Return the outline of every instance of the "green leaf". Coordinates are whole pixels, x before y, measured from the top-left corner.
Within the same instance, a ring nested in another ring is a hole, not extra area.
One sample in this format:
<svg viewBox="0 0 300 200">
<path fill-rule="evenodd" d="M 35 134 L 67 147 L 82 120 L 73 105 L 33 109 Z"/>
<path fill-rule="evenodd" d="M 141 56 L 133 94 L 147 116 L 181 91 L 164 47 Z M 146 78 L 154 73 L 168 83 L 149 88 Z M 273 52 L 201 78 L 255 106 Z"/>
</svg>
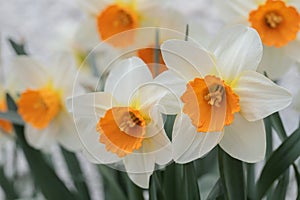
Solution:
<svg viewBox="0 0 300 200">
<path fill-rule="evenodd" d="M 181 188 L 182 190 L 182 167 L 183 166 L 173 163 L 169 165 L 168 165 L 165 170 L 164 172 L 163 189 L 165 193 L 166 199 L 179 200 L 180 200 L 183 198 Z"/>
<path fill-rule="evenodd" d="M 61 151 L 62 153 L 68 168 L 69 172 L 70 173 L 78 193 L 77 193 L 82 200 L 88 200 L 92 199 L 90 197 L 89 190 L 86 184 L 84 175 L 82 172 L 80 164 L 75 154 L 66 150 L 62 147 L 61 146 Z"/>
<path fill-rule="evenodd" d="M 246 165 L 247 173 L 247 192 L 248 196 L 250 199 L 254 199 L 255 191 L 255 164 L 251 163 L 247 163 Z"/>
<path fill-rule="evenodd" d="M 159 200 L 166 199 L 164 194 L 162 190 L 161 182 L 162 182 L 160 177 L 159 176 L 158 171 L 157 171 L 153 173 L 150 179 L 149 197 L 149 200 Z"/>
<path fill-rule="evenodd" d="M 262 171 L 256 186 L 257 196 L 258 199 L 261 199 L 265 194 L 268 189 L 272 184 L 283 172 L 287 170 L 289 166 L 293 164 L 296 159 L 300 156 L 300 128 L 298 128 L 295 132 L 286 139 L 273 153 L 269 159 L 266 163 Z"/>
<path fill-rule="evenodd" d="M 23 120 L 17 112 L 13 111 L 8 111 L 6 112 L 0 112 L 0 118 L 7 120 L 15 124 L 20 125 L 24 125 L 24 121 Z"/>
<path fill-rule="evenodd" d="M 17 137 L 17 141 L 22 148 L 30 168 L 36 184 L 41 190 L 46 199 L 51 200 L 74 200 L 75 196 L 69 191 L 61 180 L 57 176 L 54 171 L 45 161 L 42 154 L 38 151 L 32 148 L 27 142 L 24 136 L 24 126 L 15 124 L 13 124 Z M 12 98 L 7 94 L 7 99 L 8 109 L 12 111 L 16 111 L 17 107 Z"/>
<path fill-rule="evenodd" d="M 4 172 L 4 170 L 2 166 L 0 168 L 0 184 L 2 188 L 4 193 L 7 200 L 13 200 L 18 199 L 18 196 L 14 188 L 13 182 L 7 178 Z"/>
<path fill-rule="evenodd" d="M 223 195 L 224 193 L 222 182 L 220 178 L 219 178 L 213 187 L 208 195 L 207 200 L 214 200 L 219 197 Z"/>
<path fill-rule="evenodd" d="M 234 200 L 238 199 L 241 200 L 246 199 L 246 189 L 244 173 L 243 167 L 243 163 L 240 161 L 231 157 L 219 147 L 219 166 L 220 176 L 223 184 L 225 197 L 229 200 Z"/>
<path fill-rule="evenodd" d="M 172 139 L 172 137 L 173 125 L 176 118 L 176 115 L 165 115 L 163 116 L 167 119 L 166 120 L 164 124 L 164 128 L 166 133 L 170 140 Z"/>
<path fill-rule="evenodd" d="M 183 186 L 182 191 L 184 195 L 184 199 L 189 200 L 200 200 L 200 195 L 197 178 L 194 165 L 194 162 L 189 162 L 191 163 L 184 164 L 183 167 Z"/>
<path fill-rule="evenodd" d="M 287 135 L 284 128 L 282 121 L 278 112 L 275 113 L 270 116 L 270 120 L 272 124 L 273 129 L 274 128 L 278 135 L 282 142 L 283 141 L 287 138 Z"/>
<path fill-rule="evenodd" d="M 288 137 L 284 128 L 283 123 L 278 112 L 277 112 L 268 117 L 269 119 L 270 117 L 271 124 L 272 126 L 275 130 L 282 142 Z M 293 163 L 293 167 L 298 187 L 298 196 L 300 196 L 300 177 L 299 172 L 295 163 Z M 300 123 L 299 126 L 300 128 Z"/>
<path fill-rule="evenodd" d="M 104 165 L 98 165 L 98 168 L 103 179 L 104 189 L 106 191 L 105 194 L 105 198 L 108 200 L 118 200 L 123 199 L 121 200 L 126 200 L 128 199 L 121 187 L 121 185 L 119 185 L 119 182 L 116 175 L 116 171 Z"/>
<path fill-rule="evenodd" d="M 27 55 L 26 51 L 25 50 L 24 44 L 20 43 L 21 44 L 16 43 L 14 40 L 10 39 L 8 39 L 9 42 L 12 47 L 17 55 Z"/>
<path fill-rule="evenodd" d="M 272 195 L 271 199 L 274 200 L 284 200 L 286 199 L 286 195 L 287 189 L 289 182 L 289 168 L 282 176 L 278 182 L 277 187 L 276 186 L 275 190 Z"/>
<path fill-rule="evenodd" d="M 126 172 L 122 172 L 122 177 L 125 181 L 127 193 L 128 199 L 133 200 L 142 200 L 144 199 L 143 194 L 143 190 L 134 184 L 129 178 L 127 173 Z"/>
</svg>

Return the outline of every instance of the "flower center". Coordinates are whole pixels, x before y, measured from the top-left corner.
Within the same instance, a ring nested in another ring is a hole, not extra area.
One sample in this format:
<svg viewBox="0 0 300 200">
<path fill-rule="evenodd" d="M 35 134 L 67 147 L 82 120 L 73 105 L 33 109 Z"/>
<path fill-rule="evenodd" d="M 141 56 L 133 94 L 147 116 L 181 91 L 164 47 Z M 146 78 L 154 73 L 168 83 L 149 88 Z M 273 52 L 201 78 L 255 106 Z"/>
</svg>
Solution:
<svg viewBox="0 0 300 200">
<path fill-rule="evenodd" d="M 228 125 L 232 123 L 234 119 L 234 113 L 239 112 L 240 110 L 239 100 L 239 96 L 232 91 L 231 87 L 227 85 L 220 78 L 210 75 L 208 75 L 203 78 L 196 78 L 188 83 L 186 90 L 181 97 L 182 102 L 184 103 L 183 112 L 189 116 L 191 120 L 193 125 L 196 127 L 198 132 L 211 132 L 222 131 L 225 125 Z"/>
<path fill-rule="evenodd" d="M 282 16 L 278 14 L 275 12 L 269 12 L 271 13 L 267 13 L 265 16 L 265 22 L 267 25 L 268 26 L 271 28 L 276 28 L 283 20 Z"/>
<path fill-rule="evenodd" d="M 160 48 L 158 51 L 159 55 L 159 65 L 156 65 L 155 54 L 155 49 L 154 45 L 153 45 L 146 48 L 139 49 L 137 52 L 138 56 L 147 64 L 153 76 L 154 77 L 163 72 L 167 70 L 167 68 L 164 62 L 162 56 Z M 158 66 L 158 69 L 155 69 L 156 66 Z"/>
<path fill-rule="evenodd" d="M 105 40 L 116 34 L 129 30 L 136 28 L 137 28 L 138 24 L 138 18 L 137 14 L 134 10 L 129 7 L 122 6 L 114 4 L 109 6 L 105 9 L 98 15 L 97 20 L 98 31 L 102 40 Z M 108 42 L 117 47 L 122 47 L 130 45 L 133 41 L 134 36 L 132 32 L 127 34 L 121 35 L 120 38 L 115 38 L 112 40 L 108 40 L 110 41 Z"/>
<path fill-rule="evenodd" d="M 290 6 L 286 6 L 285 2 L 277 0 L 267 0 L 265 4 L 261 5 L 255 10 L 251 11 L 248 19 L 252 27 L 256 29 L 265 45 L 270 46 L 281 47 L 285 45 L 291 41 L 295 40 L 298 32 L 300 28 L 300 15 L 296 8 Z"/>
<path fill-rule="evenodd" d="M 142 142 L 146 131 L 146 122 L 145 120 L 138 110 L 136 110 L 130 107 L 113 107 L 106 112 L 104 116 L 99 121 L 96 126 L 96 130 L 100 133 L 100 142 L 106 145 L 107 150 L 117 154 L 120 158 L 138 149 L 142 146 Z"/>
<path fill-rule="evenodd" d="M 209 104 L 212 106 L 220 107 L 221 106 L 220 103 L 222 102 L 224 94 L 225 90 L 224 92 L 224 87 L 221 85 L 216 84 L 216 85 L 211 86 L 209 89 L 209 90 L 208 94 L 204 96 L 204 99 L 208 101 L 208 105 Z"/>
<path fill-rule="evenodd" d="M 0 129 L 4 131 L 4 133 L 12 133 L 12 129 L 13 129 L 12 125 L 9 121 L 0 119 Z M 1 112 L 5 112 L 7 111 L 7 107 L 5 99 L 1 99 L 3 100 L 0 100 L 0 110 Z"/>
<path fill-rule="evenodd" d="M 40 129 L 47 127 L 48 125 L 54 118 L 59 112 L 62 108 L 60 94 L 51 87 L 45 87 L 40 89 L 34 90 L 29 89 L 22 93 L 18 102 L 18 112 L 22 117 L 24 121 L 30 124 L 34 127 Z"/>
</svg>

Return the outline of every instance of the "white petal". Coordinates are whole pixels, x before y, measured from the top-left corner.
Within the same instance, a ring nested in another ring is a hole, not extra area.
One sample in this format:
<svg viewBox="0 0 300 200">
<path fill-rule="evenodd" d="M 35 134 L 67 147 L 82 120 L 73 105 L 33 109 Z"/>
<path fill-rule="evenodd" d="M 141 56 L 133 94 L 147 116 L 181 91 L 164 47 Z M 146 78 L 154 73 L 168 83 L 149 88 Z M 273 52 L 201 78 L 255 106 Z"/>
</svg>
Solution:
<svg viewBox="0 0 300 200">
<path fill-rule="evenodd" d="M 56 138 L 59 133 L 59 126 L 53 121 L 45 128 L 40 130 L 35 128 L 30 125 L 26 125 L 25 128 L 25 137 L 28 143 L 33 147 L 37 149 L 42 150 L 48 152 L 50 152 L 51 147 L 56 143 Z"/>
<path fill-rule="evenodd" d="M 129 178 L 138 186 L 145 189 L 148 189 L 149 187 L 150 176 L 152 175 L 152 171 L 151 173 L 128 173 Z"/>
<path fill-rule="evenodd" d="M 198 44 L 181 40 L 177 40 L 173 39 L 174 40 L 168 40 L 161 45 L 161 49 L 164 61 L 169 69 L 171 69 L 174 71 L 184 79 L 188 81 L 193 79 L 198 76 L 199 77 L 204 76 L 207 74 L 213 73 L 215 64 L 208 52 L 207 52 Z"/>
<path fill-rule="evenodd" d="M 268 47 L 264 46 L 264 50 L 262 60 L 258 68 L 258 71 L 262 73 L 266 72 L 268 77 L 274 80 L 275 78 L 275 80 L 283 76 L 288 70 L 293 63 L 293 60 L 288 56 L 292 56 L 286 52 L 286 48 L 282 48 Z"/>
<path fill-rule="evenodd" d="M 173 152 L 173 158 L 175 162 L 180 163 L 187 163 L 191 161 L 195 160 L 203 156 L 215 147 L 223 136 L 223 133 L 219 132 L 207 133 L 203 133 L 197 132 L 196 128 L 192 124 L 190 118 L 184 114 L 180 114 L 176 119 L 174 125 L 172 138 Z"/>
<path fill-rule="evenodd" d="M 241 25 L 237 25 L 224 30 L 213 41 L 209 49 L 213 52 L 216 57 L 217 67 L 223 79 L 228 83 L 229 83 L 238 77 L 240 73 L 246 70 L 256 70 L 259 63 L 260 63 L 262 55 L 262 44 L 260 38 L 258 34 L 254 29 Z"/>
<path fill-rule="evenodd" d="M 27 56 L 17 56 L 13 61 L 11 66 L 10 73 L 11 73 L 9 77 L 8 78 L 8 84 L 7 82 L 8 87 L 9 87 L 18 91 L 22 91 L 29 88 L 33 89 L 41 87 L 43 87 L 50 79 L 49 75 L 44 66 L 33 59 Z"/>
<path fill-rule="evenodd" d="M 111 0 L 77 0 L 77 2 L 81 8 L 90 14 L 95 15 L 95 16 L 99 14 L 101 10 L 102 11 L 107 6 L 114 2 Z"/>
<path fill-rule="evenodd" d="M 70 114 L 63 112 L 60 115 L 58 120 L 60 124 L 59 123 L 60 128 L 58 136 L 57 134 L 57 139 L 60 144 L 65 148 L 70 151 L 77 151 L 81 149 L 83 149 L 82 148 L 76 129 L 72 116 Z"/>
<path fill-rule="evenodd" d="M 51 72 L 51 77 L 53 77 L 53 84 L 54 88 L 58 88 L 62 92 L 64 96 L 68 96 L 72 95 L 73 87 L 77 77 L 76 76 L 76 69 L 69 54 L 65 53 L 64 55 L 63 53 L 61 54 L 55 58 L 55 61 L 53 61 L 53 65 L 49 68 L 50 74 Z"/>
<path fill-rule="evenodd" d="M 245 119 L 239 114 L 235 114 L 234 122 L 230 125 L 225 127 L 224 132 L 224 136 L 221 141 L 220 145 L 227 153 L 233 157 L 242 161 L 252 163 L 257 162 L 263 160 L 265 156 L 266 146 L 266 139 L 264 125 L 263 120 L 259 120 L 254 122 L 250 122 Z"/>
<path fill-rule="evenodd" d="M 117 101 L 124 105 L 128 105 L 130 98 L 135 90 L 142 84 L 152 80 L 152 76 L 147 66 L 141 59 L 136 57 L 131 57 L 133 58 L 126 59 L 122 61 L 112 69 L 108 77 L 106 82 L 104 91 L 109 92 L 114 96 Z"/>
<path fill-rule="evenodd" d="M 186 86 L 187 82 L 172 71 L 168 70 L 162 73 L 154 79 L 154 82 L 157 82 L 165 87 L 169 91 L 167 95 L 161 99 L 162 100 L 158 103 L 163 106 L 163 110 L 160 111 L 166 114 L 176 114 L 180 112 L 181 110 L 181 102 L 180 98 L 186 89 Z"/>
<path fill-rule="evenodd" d="M 91 162 L 101 164 L 106 164 L 115 163 L 121 160 L 117 155 L 113 153 L 106 150 L 104 144 L 100 143 L 99 138 L 99 134 L 96 130 L 96 125 L 98 122 L 98 120 L 94 118 L 90 117 L 81 117 L 83 118 L 76 119 L 75 122 L 78 136 L 79 136 L 81 143 L 83 147 L 83 152 L 86 156 L 87 159 Z"/>
<path fill-rule="evenodd" d="M 157 163 L 159 165 L 164 165 L 169 163 L 172 159 L 172 148 L 171 143 L 164 130 L 163 129 L 154 136 L 149 138 L 146 138 L 143 142 L 143 147 L 147 153 L 147 154 L 151 153 L 155 155 L 155 163 Z"/>
<path fill-rule="evenodd" d="M 86 116 L 90 117 L 94 117 L 98 119 L 99 116 L 103 116 L 107 110 L 111 108 L 115 102 L 115 101 L 111 95 L 111 94 L 103 92 L 97 92 L 95 93 L 91 93 L 82 95 L 67 99 L 66 103 L 67 109 L 71 112 L 73 112 L 73 116 L 76 118 L 81 117 L 86 117 Z"/>
<path fill-rule="evenodd" d="M 300 62 L 299 51 L 300 53 L 300 36 L 299 39 L 291 42 L 289 43 L 288 44 L 286 48 L 286 52 L 289 57 L 290 55 L 290 57 L 298 62 Z M 299 4 L 300 6 L 300 3 Z"/>
<path fill-rule="evenodd" d="M 240 99 L 240 105 L 241 109 L 240 113 L 249 121 L 255 121 L 263 118 L 267 116 L 288 106 L 291 102 L 292 98 L 290 93 L 285 89 L 277 85 L 270 80 L 264 76 L 256 72 L 251 71 L 247 71 L 242 74 L 240 78 L 236 84 L 236 88 L 233 88 L 234 92 L 236 92 Z"/>
<path fill-rule="evenodd" d="M 222 20 L 227 21 L 225 22 L 231 23 L 233 22 L 237 24 L 238 23 L 242 23 L 247 24 L 248 22 L 248 18 L 250 11 L 256 9 L 258 5 L 258 1 L 256 0 L 246 0 L 248 1 L 242 0 L 225 0 L 221 1 L 217 0 L 214 0 L 214 3 L 220 14 L 220 17 L 222 17 Z"/>
</svg>

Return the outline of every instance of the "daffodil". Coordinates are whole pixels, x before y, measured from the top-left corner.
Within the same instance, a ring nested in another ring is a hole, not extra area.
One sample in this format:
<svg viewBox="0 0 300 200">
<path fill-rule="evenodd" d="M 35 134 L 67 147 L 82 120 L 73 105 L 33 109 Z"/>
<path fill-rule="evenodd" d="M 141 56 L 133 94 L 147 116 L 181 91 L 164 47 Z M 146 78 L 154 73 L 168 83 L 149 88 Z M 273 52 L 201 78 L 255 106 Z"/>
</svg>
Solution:
<svg viewBox="0 0 300 200">
<path fill-rule="evenodd" d="M 259 34 L 264 45 L 264 55 L 259 69 L 261 72 L 266 71 L 269 77 L 276 79 L 282 76 L 299 56 L 297 56 L 300 50 L 300 40 L 296 38 L 299 34 L 300 26 L 300 2 L 295 0 L 290 1 L 284 0 L 226 0 L 224 1 L 215 1 L 216 5 L 220 8 L 218 12 L 222 15 L 222 19 L 229 23 L 244 23 L 254 28 Z"/>
<path fill-rule="evenodd" d="M 84 8 L 88 12 L 90 20 L 94 23 L 99 36 L 102 41 L 106 40 L 117 34 L 138 28 L 145 27 L 163 27 L 178 30 L 178 26 L 184 29 L 185 23 L 182 16 L 176 11 L 169 6 L 167 2 L 163 2 L 156 0 L 97 0 L 99 1 L 91 0 L 78 0 L 80 6 Z M 133 31 L 116 38 L 108 41 L 111 44 L 116 47 L 125 47 L 134 43 L 137 34 Z"/>
<path fill-rule="evenodd" d="M 25 137 L 30 145 L 38 149 L 48 150 L 53 144 L 57 142 L 67 149 L 72 151 L 79 150 L 81 147 L 77 136 L 72 117 L 66 109 L 65 106 L 65 99 L 72 94 L 72 90 L 76 71 L 70 63 L 66 62 L 66 59 L 61 59 L 57 65 L 47 67 L 33 59 L 27 56 L 18 56 L 13 61 L 10 72 L 8 84 L 10 89 L 18 93 L 19 97 L 17 100 L 18 112 L 25 122 Z"/>
<path fill-rule="evenodd" d="M 172 138 L 174 160 L 179 163 L 186 163 L 201 157 L 207 153 L 218 144 L 224 150 L 233 157 L 243 161 L 252 163 L 264 159 L 266 142 L 263 118 L 288 106 L 291 101 L 291 94 L 286 90 L 256 71 L 262 56 L 262 44 L 259 35 L 254 29 L 239 25 L 223 31 L 209 46 L 210 52 L 194 42 L 178 40 L 170 40 L 163 43 L 161 47 L 164 60 L 169 70 L 157 77 L 157 81 L 171 89 L 177 97 L 178 106 L 183 109 L 178 111 L 175 103 L 164 102 L 168 113 L 178 113 L 174 126 Z"/>
<path fill-rule="evenodd" d="M 168 163 L 171 159 L 171 145 L 163 127 L 163 119 L 159 111 L 158 103 L 165 94 L 164 88 L 157 86 L 152 82 L 152 75 L 144 62 L 136 56 L 122 61 L 112 70 L 106 82 L 104 92 L 96 92 L 74 97 L 67 102 L 68 108 L 72 111 L 78 133 L 84 149 L 83 151 L 87 158 L 92 162 L 100 164 L 115 164 L 112 166 L 124 166 L 130 178 L 134 183 L 143 188 L 148 188 L 149 184 L 149 178 L 155 168 L 155 164 L 164 165 Z"/>
</svg>

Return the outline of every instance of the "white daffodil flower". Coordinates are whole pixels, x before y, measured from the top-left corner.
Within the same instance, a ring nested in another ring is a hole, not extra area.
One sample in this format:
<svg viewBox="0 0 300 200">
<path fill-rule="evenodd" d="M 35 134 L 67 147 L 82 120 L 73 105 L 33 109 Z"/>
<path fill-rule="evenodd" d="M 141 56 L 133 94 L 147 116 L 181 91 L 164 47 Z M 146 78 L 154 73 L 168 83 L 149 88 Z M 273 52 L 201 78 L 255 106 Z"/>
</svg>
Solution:
<svg viewBox="0 0 300 200">
<path fill-rule="evenodd" d="M 107 79 L 104 92 L 96 92 L 74 97 L 66 102 L 68 107 L 73 114 L 76 126 L 81 142 L 84 147 L 83 151 L 86 156 L 91 162 L 101 164 L 109 164 L 118 163 L 122 161 L 131 180 L 140 187 L 145 188 L 149 188 L 149 179 L 155 168 L 155 164 L 164 165 L 171 161 L 171 144 L 163 128 L 163 119 L 159 111 L 158 101 L 166 94 L 166 90 L 158 85 L 151 82 L 152 76 L 146 64 L 136 56 L 122 61 L 111 71 Z"/>
<path fill-rule="evenodd" d="M 144 27 L 159 27 L 168 28 L 179 31 L 184 31 L 186 23 L 185 20 L 179 12 L 171 8 L 167 2 L 167 1 L 162 2 L 158 0 L 83 0 L 78 0 L 80 6 L 84 8 L 87 11 L 89 19 L 94 26 L 98 33 L 98 37 L 103 41 L 107 40 L 107 42 L 116 47 L 126 47 L 134 43 L 135 39 L 138 35 L 133 31 L 116 38 L 109 40 L 108 39 L 115 35 L 126 31 Z"/>
<path fill-rule="evenodd" d="M 179 163 L 186 163 L 201 157 L 207 153 L 218 144 L 229 154 L 233 157 L 243 161 L 252 163 L 264 159 L 266 144 L 265 132 L 263 118 L 289 105 L 291 101 L 291 94 L 286 90 L 259 73 L 255 72 L 262 56 L 262 45 L 258 34 L 254 29 L 239 25 L 223 31 L 210 45 L 210 53 L 197 44 L 188 41 L 176 40 L 170 40 L 163 43 L 161 47 L 164 60 L 169 70 L 157 77 L 156 81 L 171 89 L 178 98 L 171 103 L 171 99 L 162 101 L 169 114 L 179 112 L 175 102 L 178 102 L 182 109 L 175 121 L 172 138 L 173 150 L 173 159 Z"/>
<path fill-rule="evenodd" d="M 52 145 L 57 142 L 70 151 L 75 151 L 81 149 L 80 143 L 78 138 L 76 132 L 72 117 L 67 110 L 65 106 L 65 99 L 71 95 L 76 71 L 71 64 L 64 59 L 61 59 L 57 65 L 46 67 L 42 64 L 27 56 L 18 56 L 13 61 L 10 69 L 10 73 L 8 83 L 10 90 L 20 94 L 20 95 L 17 101 L 18 112 L 26 123 L 25 128 L 25 137 L 30 145 L 38 149 L 49 150 Z"/>
<path fill-rule="evenodd" d="M 229 24 L 236 23 L 242 23 L 256 29 L 260 36 L 264 45 L 264 50 L 261 64 L 258 69 L 258 70 L 262 72 L 266 71 L 268 76 L 273 79 L 278 79 L 286 72 L 295 61 L 299 61 L 300 43 L 300 38 L 298 37 L 300 28 L 300 2 L 296 0 L 286 1 L 288 0 L 226 0 L 224 1 L 215 1 L 215 5 L 219 8 L 220 17 Z"/>
</svg>

